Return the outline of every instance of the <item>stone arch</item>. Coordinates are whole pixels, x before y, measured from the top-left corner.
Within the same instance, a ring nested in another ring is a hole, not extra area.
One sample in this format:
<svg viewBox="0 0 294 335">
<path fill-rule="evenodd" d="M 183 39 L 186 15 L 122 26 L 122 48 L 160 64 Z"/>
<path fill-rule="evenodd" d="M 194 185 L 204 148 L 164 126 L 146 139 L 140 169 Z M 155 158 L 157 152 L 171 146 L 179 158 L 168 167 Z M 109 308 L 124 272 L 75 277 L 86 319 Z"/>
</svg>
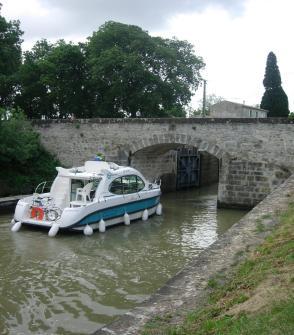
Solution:
<svg viewBox="0 0 294 335">
<path fill-rule="evenodd" d="M 129 149 L 133 155 L 140 150 L 144 149 L 144 148 L 160 144 L 173 144 L 186 145 L 190 146 L 197 147 L 199 151 L 205 151 L 219 159 L 223 158 L 225 156 L 229 154 L 222 149 L 216 144 L 203 139 L 198 137 L 193 137 L 189 135 L 180 133 L 166 133 L 160 135 L 154 134 L 150 136 L 146 137 L 142 137 L 138 140 L 134 141 L 129 144 Z"/>
<path fill-rule="evenodd" d="M 218 181 L 219 177 L 219 161 L 227 154 L 217 145 L 200 138 L 191 136 L 186 134 L 176 133 L 167 133 L 161 135 L 153 134 L 150 136 L 142 137 L 136 141 L 130 141 L 127 149 L 125 146 L 125 150 L 129 150 L 129 159 L 128 163 L 138 169 L 149 179 L 157 178 L 161 178 L 163 185 L 169 185 L 169 187 L 164 186 L 164 190 L 173 190 L 176 188 L 177 170 L 177 148 L 187 146 L 197 148 L 201 155 L 201 163 L 200 168 L 202 173 L 200 177 L 200 185 L 207 185 Z"/>
</svg>

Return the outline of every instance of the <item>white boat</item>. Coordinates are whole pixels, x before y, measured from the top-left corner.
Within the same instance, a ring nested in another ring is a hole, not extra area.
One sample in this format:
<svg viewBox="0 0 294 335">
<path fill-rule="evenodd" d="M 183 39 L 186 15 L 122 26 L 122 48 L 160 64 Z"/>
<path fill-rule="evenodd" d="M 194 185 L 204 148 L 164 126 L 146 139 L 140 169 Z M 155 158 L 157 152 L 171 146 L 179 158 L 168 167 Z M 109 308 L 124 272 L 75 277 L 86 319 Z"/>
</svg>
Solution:
<svg viewBox="0 0 294 335">
<path fill-rule="evenodd" d="M 59 230 L 66 230 L 83 231 L 85 235 L 91 235 L 95 229 L 104 232 L 106 227 L 121 223 L 128 225 L 131 220 L 139 219 L 147 220 L 150 215 L 155 214 L 161 215 L 162 207 L 160 203 L 160 183 L 156 182 L 152 183 L 147 181 L 141 173 L 132 167 L 126 167 L 102 161 L 88 161 L 81 167 L 68 169 L 57 167 L 58 174 L 51 186 L 49 192 L 45 192 L 46 182 L 40 184 L 33 195 L 22 199 L 18 201 L 12 223 L 12 231 L 18 231 L 22 225 L 28 225 L 49 228 L 48 236 L 55 236 Z"/>
</svg>

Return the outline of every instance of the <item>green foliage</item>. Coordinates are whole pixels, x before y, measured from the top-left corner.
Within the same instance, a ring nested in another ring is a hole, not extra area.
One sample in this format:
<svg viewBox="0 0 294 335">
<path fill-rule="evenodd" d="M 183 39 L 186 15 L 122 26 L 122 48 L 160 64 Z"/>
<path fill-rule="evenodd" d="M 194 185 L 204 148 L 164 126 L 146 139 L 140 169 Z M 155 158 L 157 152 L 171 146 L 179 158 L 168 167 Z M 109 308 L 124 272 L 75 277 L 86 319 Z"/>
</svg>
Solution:
<svg viewBox="0 0 294 335">
<path fill-rule="evenodd" d="M 68 44 L 62 40 L 55 44 L 46 61 L 46 65 L 44 81 L 47 87 L 49 87 L 51 97 L 54 102 L 55 116 L 61 118 L 66 118 L 72 115 L 78 118 L 91 117 L 91 109 L 90 104 L 91 98 L 89 94 L 89 89 L 87 79 L 87 70 L 85 56 L 80 45 Z"/>
<path fill-rule="evenodd" d="M 21 38 L 22 32 L 19 27 L 19 21 L 8 21 L 0 15 L 0 107 L 8 106 L 12 105 L 13 99 L 15 94 L 17 83 L 17 72 L 19 67 L 21 63 Z M 2 6 L 0 2 L 0 12 Z"/>
<path fill-rule="evenodd" d="M 212 334 L 241 335 L 258 334 L 269 335 L 267 334 L 288 335 L 293 334 L 293 329 L 294 323 L 293 319 L 294 305 L 293 300 L 289 299 L 288 301 L 274 304 L 269 311 L 252 315 L 241 314 L 235 317 L 227 315 L 224 315 L 218 318 L 214 318 L 208 319 L 201 324 L 201 329 L 200 327 L 196 330 L 184 330 L 180 329 L 173 334 L 177 335 L 187 335 L 191 334 L 204 335 Z"/>
<path fill-rule="evenodd" d="M 16 97 L 16 105 L 21 107 L 24 111 L 28 118 L 42 118 L 43 115 L 49 118 L 54 115 L 54 109 L 53 104 L 54 102 L 50 95 L 49 88 L 44 80 L 44 76 L 46 75 L 45 70 L 46 58 L 52 49 L 53 46 L 45 40 L 41 40 L 36 43 L 32 50 L 24 53 L 24 62 L 19 70 L 20 90 L 19 94 Z"/>
<path fill-rule="evenodd" d="M 8 112 L 0 108 L 0 183 L 1 187 L 0 191 L 0 195 L 3 196 L 14 194 L 31 193 L 37 184 L 43 180 L 51 180 L 55 175 L 55 167 L 58 162 L 41 146 L 38 134 L 34 132 L 32 126 L 26 119 L 22 112 L 16 110 L 12 110 Z"/>
<path fill-rule="evenodd" d="M 289 113 L 288 103 L 288 99 L 287 96 L 282 87 L 275 87 L 277 88 L 267 89 L 265 92 L 262 98 L 261 104 L 261 108 L 269 111 L 268 116 L 269 117 L 287 117 Z"/>
<path fill-rule="evenodd" d="M 218 279 L 212 278 L 210 278 L 207 285 L 209 288 L 215 288 L 219 286 L 219 284 L 217 280 Z"/>
<path fill-rule="evenodd" d="M 262 233 L 262 232 L 266 231 L 264 224 L 262 223 L 260 219 L 256 221 L 256 232 Z"/>
<path fill-rule="evenodd" d="M 268 117 L 287 117 L 289 113 L 288 98 L 281 85 L 281 79 L 276 57 L 274 53 L 270 52 L 267 58 L 267 62 L 266 66 L 265 75 L 263 82 L 265 88 L 265 92 L 262 98 L 260 108 L 264 109 L 269 111 Z"/>
<path fill-rule="evenodd" d="M 267 88 L 272 88 L 281 86 L 281 79 L 279 69 L 277 63 L 277 59 L 274 53 L 270 52 L 267 58 L 267 62 L 266 66 L 265 75 L 263 82 L 264 87 Z"/>
<path fill-rule="evenodd" d="M 165 39 L 151 36 L 139 27 L 110 21 L 105 24 L 89 38 L 89 42 L 86 47 L 88 61 L 92 81 L 92 85 L 95 89 L 96 105 L 96 115 L 112 117 L 134 117 L 138 116 L 145 117 L 158 117 L 171 115 L 184 116 L 184 107 L 191 99 L 192 91 L 197 89 L 200 78 L 199 70 L 204 66 L 202 59 L 194 54 L 192 45 L 185 41 Z"/>
<path fill-rule="evenodd" d="M 21 63 L 21 33 L 18 21 L 8 22 L 0 15 L 0 107 L 20 107 L 30 119 L 68 118 L 115 117 L 161 117 L 170 116 L 181 117 L 185 116 L 185 107 L 198 87 L 201 78 L 200 71 L 204 66 L 202 59 L 196 56 L 192 45 L 186 41 L 153 37 L 139 27 L 110 21 L 105 23 L 89 38 L 87 43 L 77 45 L 60 40 L 55 44 L 51 44 L 44 39 L 37 42 L 31 51 L 25 52 Z"/>
<path fill-rule="evenodd" d="M 45 39 L 37 42 L 31 51 L 25 53 L 24 63 L 20 70 L 20 94 L 17 98 L 17 104 L 23 108 L 29 118 L 67 118 L 73 115 L 76 117 L 91 117 L 91 99 L 87 79 L 87 71 L 86 67 L 85 56 L 82 50 L 82 46 L 69 43 L 65 43 L 62 39 L 54 45 L 49 44 Z"/>
</svg>

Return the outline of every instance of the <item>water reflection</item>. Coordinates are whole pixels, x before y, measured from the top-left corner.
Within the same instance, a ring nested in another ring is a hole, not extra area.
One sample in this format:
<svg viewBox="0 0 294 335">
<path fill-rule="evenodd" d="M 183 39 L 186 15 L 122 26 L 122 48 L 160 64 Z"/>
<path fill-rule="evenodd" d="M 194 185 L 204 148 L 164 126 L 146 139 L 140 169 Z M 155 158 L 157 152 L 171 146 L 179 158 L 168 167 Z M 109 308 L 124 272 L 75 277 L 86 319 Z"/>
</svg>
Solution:
<svg viewBox="0 0 294 335">
<path fill-rule="evenodd" d="M 187 191 L 168 194 L 163 197 L 164 215 L 160 217 L 153 217 L 146 222 L 139 221 L 128 227 L 120 226 L 107 230 L 105 234 L 95 233 L 91 238 L 78 234 L 60 234 L 55 238 L 48 238 L 46 231 L 23 229 L 18 233 L 11 233 L 9 229 L 10 215 L 0 215 L 0 292 L 1 296 L 0 309 L 0 334 L 89 334 L 118 315 L 122 314 L 145 299 L 164 283 L 198 253 L 212 243 L 227 229 L 243 215 L 244 211 L 216 210 L 216 188 L 206 188 L 201 190 Z"/>
</svg>

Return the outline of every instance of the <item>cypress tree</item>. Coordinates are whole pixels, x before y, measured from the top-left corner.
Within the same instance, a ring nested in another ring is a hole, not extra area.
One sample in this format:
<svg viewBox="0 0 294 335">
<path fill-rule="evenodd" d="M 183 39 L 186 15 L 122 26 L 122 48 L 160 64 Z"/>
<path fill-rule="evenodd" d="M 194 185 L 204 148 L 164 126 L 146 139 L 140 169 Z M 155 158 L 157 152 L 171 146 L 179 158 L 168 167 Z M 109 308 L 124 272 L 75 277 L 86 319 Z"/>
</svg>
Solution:
<svg viewBox="0 0 294 335">
<path fill-rule="evenodd" d="M 276 57 L 274 53 L 270 52 L 267 58 L 266 68 L 263 83 L 265 90 L 260 106 L 261 108 L 269 111 L 268 116 L 271 117 L 287 117 L 289 113 L 288 98 L 281 85 L 281 78 L 278 66 Z"/>
</svg>

